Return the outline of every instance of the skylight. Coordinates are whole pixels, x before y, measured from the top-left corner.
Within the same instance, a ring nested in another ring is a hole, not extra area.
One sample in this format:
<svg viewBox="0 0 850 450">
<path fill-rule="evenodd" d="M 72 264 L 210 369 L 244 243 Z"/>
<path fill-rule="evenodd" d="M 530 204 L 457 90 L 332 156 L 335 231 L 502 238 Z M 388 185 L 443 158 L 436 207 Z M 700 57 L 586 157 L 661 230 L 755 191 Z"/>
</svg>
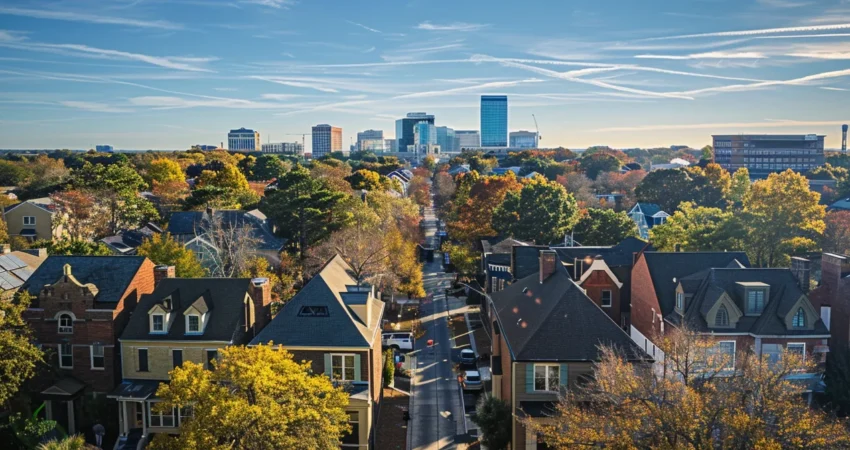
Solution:
<svg viewBox="0 0 850 450">
<path fill-rule="evenodd" d="M 311 306 L 302 306 L 298 314 L 299 317 L 328 317 L 329 315 L 328 308 L 325 306 Z"/>
</svg>

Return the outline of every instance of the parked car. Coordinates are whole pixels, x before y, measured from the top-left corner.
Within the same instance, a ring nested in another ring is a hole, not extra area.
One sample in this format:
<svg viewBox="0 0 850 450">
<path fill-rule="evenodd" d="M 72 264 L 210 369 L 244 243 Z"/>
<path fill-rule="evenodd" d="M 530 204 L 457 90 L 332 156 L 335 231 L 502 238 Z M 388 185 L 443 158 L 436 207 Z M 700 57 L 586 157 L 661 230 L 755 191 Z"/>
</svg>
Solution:
<svg viewBox="0 0 850 450">
<path fill-rule="evenodd" d="M 470 349 L 461 349 L 459 358 L 462 365 L 475 365 L 476 361 L 476 357 L 474 352 Z"/>
<path fill-rule="evenodd" d="M 382 334 L 382 346 L 395 349 L 408 351 L 413 350 L 414 340 L 412 333 L 406 332 L 387 332 Z"/>
<path fill-rule="evenodd" d="M 476 370 L 469 370 L 465 371 L 462 382 L 462 388 L 465 390 L 483 390 L 483 383 L 481 379 L 480 373 Z"/>
</svg>

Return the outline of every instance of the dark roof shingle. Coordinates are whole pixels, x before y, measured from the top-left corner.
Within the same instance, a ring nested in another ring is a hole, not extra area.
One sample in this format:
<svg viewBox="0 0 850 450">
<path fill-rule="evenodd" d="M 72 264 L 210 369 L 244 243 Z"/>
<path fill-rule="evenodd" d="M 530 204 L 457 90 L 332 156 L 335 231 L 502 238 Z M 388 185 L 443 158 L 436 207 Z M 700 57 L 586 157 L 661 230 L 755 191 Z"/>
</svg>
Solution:
<svg viewBox="0 0 850 450">
<path fill-rule="evenodd" d="M 44 286 L 56 282 L 64 273 L 63 268 L 65 264 L 70 265 L 73 276 L 82 284 L 92 283 L 99 289 L 95 301 L 102 304 L 117 304 L 140 269 L 146 258 L 142 256 L 49 256 L 28 279 L 24 287 L 32 296 L 37 296 Z"/>
</svg>

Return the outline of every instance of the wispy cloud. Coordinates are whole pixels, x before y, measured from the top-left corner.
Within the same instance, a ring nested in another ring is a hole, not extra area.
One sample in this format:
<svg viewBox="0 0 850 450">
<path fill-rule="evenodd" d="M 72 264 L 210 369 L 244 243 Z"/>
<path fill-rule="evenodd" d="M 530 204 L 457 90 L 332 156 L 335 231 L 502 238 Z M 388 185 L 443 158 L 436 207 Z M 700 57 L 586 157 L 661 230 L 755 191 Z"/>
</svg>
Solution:
<svg viewBox="0 0 850 450">
<path fill-rule="evenodd" d="M 10 7 L 0 7 L 0 14 L 34 18 L 88 23 L 121 25 L 145 28 L 153 28 L 175 30 L 182 29 L 184 25 L 162 20 L 155 20 L 151 21 L 129 18 L 104 16 L 87 13 L 82 13 L 66 11 L 58 11 L 47 9 L 30 9 Z"/>
<path fill-rule="evenodd" d="M 839 91 L 850 91 L 850 89 L 841 88 L 831 87 L 821 87 L 819 88 L 824 90 Z"/>
<path fill-rule="evenodd" d="M 382 54 L 381 57 L 384 61 L 406 61 L 421 60 L 426 56 L 451 50 L 456 50 L 464 47 L 463 43 L 452 43 L 443 45 L 424 47 L 405 47 L 397 49 L 392 52 Z"/>
<path fill-rule="evenodd" d="M 299 94 L 285 94 L 267 93 L 261 95 L 261 98 L 269 100 L 275 100 L 279 101 L 290 100 L 295 98 L 304 97 L 303 95 Z"/>
<path fill-rule="evenodd" d="M 269 82 L 292 87 L 306 88 L 329 93 L 335 93 L 339 92 L 337 89 L 331 88 L 321 83 L 314 83 L 285 78 L 256 76 L 251 76 L 250 78 Z"/>
<path fill-rule="evenodd" d="M 511 87 L 523 84 L 532 83 L 540 83 L 544 80 L 533 78 L 529 79 L 510 81 L 503 81 L 491 82 L 475 85 L 435 91 L 429 91 L 407 94 L 394 97 L 392 99 L 405 99 L 416 98 L 433 97 L 478 91 L 490 90 Z"/>
<path fill-rule="evenodd" d="M 189 99 L 180 97 L 168 96 L 144 96 L 129 99 L 130 103 L 136 106 L 147 107 L 157 109 L 177 109 L 201 107 L 210 108 L 253 109 L 284 109 L 285 105 L 271 102 L 262 102 L 240 99 L 209 98 L 207 99 Z"/>
<path fill-rule="evenodd" d="M 287 8 L 296 2 L 293 0 L 240 0 L 240 3 L 253 4 L 269 7 L 277 9 Z"/>
<path fill-rule="evenodd" d="M 213 90 L 223 92 L 233 92 L 238 91 L 238 88 L 228 87 L 215 87 L 217 88 L 213 88 Z"/>
<path fill-rule="evenodd" d="M 646 132 L 659 131 L 682 130 L 700 130 L 704 129 L 717 130 L 721 132 L 720 130 L 731 128 L 748 128 L 752 129 L 761 128 L 777 128 L 800 127 L 825 126 L 836 126 L 842 124 L 847 121 L 810 121 L 788 120 L 768 120 L 764 122 L 713 123 L 683 124 L 666 124 L 602 128 L 593 130 L 595 132 Z"/>
<path fill-rule="evenodd" d="M 803 58 L 815 59 L 836 60 L 841 60 L 850 59 L 850 52 L 797 52 L 795 53 L 789 53 L 788 56 Z"/>
<path fill-rule="evenodd" d="M 850 76 L 850 69 L 845 69 L 841 70 L 824 72 L 798 78 L 786 80 L 769 81 L 747 84 L 740 84 L 706 88 L 673 93 L 675 94 L 688 96 L 719 92 L 737 92 L 754 90 L 777 86 L 807 85 L 817 81 Z"/>
<path fill-rule="evenodd" d="M 382 33 L 382 31 L 372 28 L 360 23 L 348 20 L 346 22 L 371 32 L 374 33 Z"/>
<path fill-rule="evenodd" d="M 80 101 L 60 101 L 59 104 L 67 107 L 72 108 L 95 112 L 121 113 L 132 112 L 134 111 L 131 109 L 115 107 L 104 103 Z"/>
<path fill-rule="evenodd" d="M 768 7 L 779 8 L 796 8 L 810 5 L 811 2 L 802 1 L 782 0 L 757 0 L 757 3 Z"/>
<path fill-rule="evenodd" d="M 460 22 L 455 22 L 448 24 L 433 24 L 427 21 L 419 24 L 416 28 L 421 30 L 436 31 L 463 31 L 461 32 L 475 31 L 490 26 L 486 24 L 480 24 Z"/>
<path fill-rule="evenodd" d="M 679 60 L 708 59 L 760 59 L 767 58 L 767 56 L 758 52 L 735 52 L 718 51 L 714 52 L 710 52 L 682 55 L 673 55 L 645 54 L 635 55 L 634 58 L 645 59 L 656 59 Z"/>
<path fill-rule="evenodd" d="M 362 51 L 361 53 L 370 53 L 375 51 L 377 47 L 373 46 L 369 48 Z"/>
<path fill-rule="evenodd" d="M 731 31 L 680 35 L 642 39 L 639 41 L 651 41 L 694 38 L 711 37 L 746 36 L 750 36 L 768 34 L 791 33 L 796 32 L 807 32 L 830 31 L 835 30 L 850 29 L 850 23 L 843 24 L 821 25 L 793 27 L 760 29 L 749 30 Z"/>
</svg>

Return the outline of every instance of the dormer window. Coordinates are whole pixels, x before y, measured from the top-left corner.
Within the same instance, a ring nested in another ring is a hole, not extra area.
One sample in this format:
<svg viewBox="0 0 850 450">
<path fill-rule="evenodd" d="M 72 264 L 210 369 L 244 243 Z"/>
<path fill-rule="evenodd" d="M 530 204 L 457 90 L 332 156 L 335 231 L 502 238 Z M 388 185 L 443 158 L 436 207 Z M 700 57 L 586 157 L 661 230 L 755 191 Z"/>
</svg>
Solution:
<svg viewBox="0 0 850 450">
<path fill-rule="evenodd" d="M 684 293 L 682 292 L 677 292 L 676 295 L 676 308 L 680 311 L 684 311 Z"/>
<path fill-rule="evenodd" d="M 721 305 L 718 309 L 715 316 L 715 326 L 720 327 L 729 327 L 729 314 L 727 309 L 725 305 Z"/>
<path fill-rule="evenodd" d="M 73 318 L 70 314 L 66 313 L 61 313 L 58 318 L 58 333 L 63 334 L 73 334 Z"/>
<path fill-rule="evenodd" d="M 805 312 L 802 307 L 798 309 L 793 318 L 792 323 L 793 328 L 806 328 L 806 316 Z"/>
<path fill-rule="evenodd" d="M 201 323 L 200 316 L 195 314 L 190 315 L 186 316 L 186 327 L 187 333 L 201 333 Z"/>
<path fill-rule="evenodd" d="M 746 315 L 757 315 L 761 314 L 764 309 L 765 301 L 765 291 L 761 289 L 749 289 L 747 292 L 747 308 Z"/>
<path fill-rule="evenodd" d="M 151 333 L 165 333 L 165 314 L 151 314 L 151 323 L 150 327 Z"/>
</svg>

